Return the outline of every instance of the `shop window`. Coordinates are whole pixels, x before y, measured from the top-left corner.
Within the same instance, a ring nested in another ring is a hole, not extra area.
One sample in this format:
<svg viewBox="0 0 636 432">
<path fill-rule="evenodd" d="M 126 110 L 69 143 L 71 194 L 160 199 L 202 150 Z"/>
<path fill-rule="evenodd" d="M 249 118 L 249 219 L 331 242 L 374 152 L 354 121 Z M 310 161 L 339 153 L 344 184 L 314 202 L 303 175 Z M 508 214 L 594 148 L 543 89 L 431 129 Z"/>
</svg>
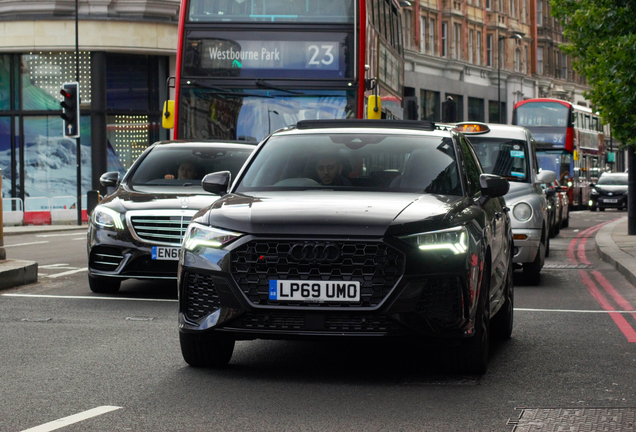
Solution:
<svg viewBox="0 0 636 432">
<path fill-rule="evenodd" d="M 49 110 L 56 111 L 60 110 L 60 103 L 63 99 L 59 92 L 64 82 L 76 82 L 76 65 L 74 52 L 67 52 L 63 53 L 35 54 L 22 55 L 20 59 L 20 76 L 22 99 L 21 109 L 26 110 Z M 90 88 L 91 77 L 90 72 L 90 53 L 81 51 L 79 60 L 80 68 L 80 100 L 83 108 L 89 108 L 91 99 Z"/>
<path fill-rule="evenodd" d="M 11 63 L 9 55 L 0 55 L 0 111 L 9 110 L 11 109 Z"/>
<path fill-rule="evenodd" d="M 107 55 L 107 109 L 112 110 L 141 111 L 149 111 L 149 96 L 150 92 L 149 79 L 149 56 L 123 55 Z"/>
<path fill-rule="evenodd" d="M 114 150 L 124 170 L 127 170 L 133 163 L 149 145 L 150 141 L 150 121 L 147 115 L 114 115 L 108 116 L 108 143 Z"/>
<path fill-rule="evenodd" d="M 12 181 L 11 158 L 11 117 L 0 117 L 0 168 L 2 171 L 2 197 L 12 197 L 11 192 L 13 181 Z"/>
<path fill-rule="evenodd" d="M 472 121 L 485 122 L 485 116 L 484 99 L 468 97 L 468 121 Z"/>
<path fill-rule="evenodd" d="M 435 121 L 439 122 L 441 120 L 440 111 L 440 92 L 431 91 L 427 90 L 421 90 L 421 105 L 422 109 L 421 118 L 423 120 Z"/>
</svg>

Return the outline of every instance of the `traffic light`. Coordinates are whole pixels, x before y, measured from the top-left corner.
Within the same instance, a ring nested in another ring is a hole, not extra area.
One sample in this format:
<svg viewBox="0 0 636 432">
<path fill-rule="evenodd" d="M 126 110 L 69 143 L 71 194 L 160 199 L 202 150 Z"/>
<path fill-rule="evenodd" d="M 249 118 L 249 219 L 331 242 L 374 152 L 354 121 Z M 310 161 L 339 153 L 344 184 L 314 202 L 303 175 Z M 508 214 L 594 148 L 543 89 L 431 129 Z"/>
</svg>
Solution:
<svg viewBox="0 0 636 432">
<path fill-rule="evenodd" d="M 75 82 L 64 83 L 60 92 L 63 97 L 63 100 L 60 105 L 61 105 L 63 112 L 60 117 L 64 120 L 63 125 L 63 136 L 70 138 L 79 138 L 80 134 L 79 127 L 79 109 L 80 105 L 79 100 L 79 83 Z"/>
</svg>

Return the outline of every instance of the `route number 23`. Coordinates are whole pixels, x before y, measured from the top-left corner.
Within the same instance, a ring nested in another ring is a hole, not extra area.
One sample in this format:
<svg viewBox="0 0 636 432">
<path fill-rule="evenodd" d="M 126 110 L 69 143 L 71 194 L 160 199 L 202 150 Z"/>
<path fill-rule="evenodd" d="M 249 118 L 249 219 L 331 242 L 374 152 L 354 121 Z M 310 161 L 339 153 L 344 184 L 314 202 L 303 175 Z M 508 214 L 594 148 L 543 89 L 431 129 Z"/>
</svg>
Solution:
<svg viewBox="0 0 636 432">
<path fill-rule="evenodd" d="M 310 65 L 318 65 L 322 64 L 326 65 L 330 65 L 334 62 L 335 58 L 332 52 L 334 45 L 320 45 L 320 47 L 317 45 L 309 45 L 308 50 L 311 57 L 308 63 Z"/>
</svg>

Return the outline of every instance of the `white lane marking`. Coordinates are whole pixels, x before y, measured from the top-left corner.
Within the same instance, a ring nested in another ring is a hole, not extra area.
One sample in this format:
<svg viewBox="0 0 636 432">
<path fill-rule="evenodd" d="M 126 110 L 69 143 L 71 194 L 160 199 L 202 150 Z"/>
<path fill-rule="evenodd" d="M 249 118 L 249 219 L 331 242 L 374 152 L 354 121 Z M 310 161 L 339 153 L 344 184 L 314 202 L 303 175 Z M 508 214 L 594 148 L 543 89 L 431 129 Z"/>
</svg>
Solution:
<svg viewBox="0 0 636 432">
<path fill-rule="evenodd" d="M 5 248 L 8 247 L 24 246 L 38 244 L 49 243 L 49 241 L 40 241 L 38 242 L 34 242 L 24 243 L 9 245 L 4 245 Z"/>
<path fill-rule="evenodd" d="M 55 278 L 59 277 L 73 274 L 81 272 L 86 271 L 88 270 L 87 266 L 86 268 L 82 268 L 71 270 L 65 272 L 54 274 L 47 276 L 47 277 L 51 278 Z"/>
<path fill-rule="evenodd" d="M 75 233 L 56 234 L 41 234 L 35 236 L 37 237 L 56 237 L 65 236 L 82 235 L 82 233 L 81 233 L 73 232 Z M 84 233 L 83 235 L 85 235 Z"/>
<path fill-rule="evenodd" d="M 594 313 L 605 314 L 610 313 L 629 314 L 633 314 L 635 311 L 617 311 L 595 310 L 575 310 L 553 309 L 543 309 L 521 308 L 514 308 L 514 311 L 533 312 L 548 312 L 571 313 L 589 313 L 596 314 Z"/>
<path fill-rule="evenodd" d="M 57 264 L 53 264 L 47 265 L 39 266 L 39 268 L 53 268 L 65 266 L 69 266 L 69 264 L 67 263 L 55 263 Z"/>
<path fill-rule="evenodd" d="M 71 299 L 94 300 L 104 300 L 127 301 L 137 301 L 160 302 L 176 302 L 179 300 L 173 299 L 151 299 L 135 298 L 113 297 L 84 296 L 73 296 L 51 295 L 25 294 L 8 293 L 4 294 L 0 294 L 0 296 L 13 297 L 43 298 L 64 299 Z"/>
<path fill-rule="evenodd" d="M 86 241 L 86 237 L 82 237 L 80 238 L 70 239 L 73 241 Z"/>
<path fill-rule="evenodd" d="M 47 432 L 56 430 L 67 426 L 76 423 L 113 411 L 123 408 L 118 406 L 101 406 L 86 411 L 56 420 L 31 428 L 27 429 L 21 432 Z"/>
<path fill-rule="evenodd" d="M 579 229 L 575 229 L 575 230 L 572 231 L 574 232 L 579 232 L 580 230 Z"/>
</svg>

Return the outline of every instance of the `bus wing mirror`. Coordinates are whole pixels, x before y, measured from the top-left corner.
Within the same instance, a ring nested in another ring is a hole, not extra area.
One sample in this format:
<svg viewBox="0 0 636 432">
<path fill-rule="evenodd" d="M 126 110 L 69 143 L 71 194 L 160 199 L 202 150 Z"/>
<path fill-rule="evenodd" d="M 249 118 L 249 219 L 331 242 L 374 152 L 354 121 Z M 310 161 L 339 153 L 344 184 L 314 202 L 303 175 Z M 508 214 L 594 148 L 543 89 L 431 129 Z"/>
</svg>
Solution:
<svg viewBox="0 0 636 432">
<path fill-rule="evenodd" d="M 171 100 L 167 100 L 164 104 L 162 119 L 162 127 L 166 129 L 174 129 L 175 107 L 175 101 Z"/>
<path fill-rule="evenodd" d="M 380 96 L 372 95 L 368 97 L 367 114 L 367 119 L 381 119 L 382 112 L 381 100 Z"/>
</svg>

